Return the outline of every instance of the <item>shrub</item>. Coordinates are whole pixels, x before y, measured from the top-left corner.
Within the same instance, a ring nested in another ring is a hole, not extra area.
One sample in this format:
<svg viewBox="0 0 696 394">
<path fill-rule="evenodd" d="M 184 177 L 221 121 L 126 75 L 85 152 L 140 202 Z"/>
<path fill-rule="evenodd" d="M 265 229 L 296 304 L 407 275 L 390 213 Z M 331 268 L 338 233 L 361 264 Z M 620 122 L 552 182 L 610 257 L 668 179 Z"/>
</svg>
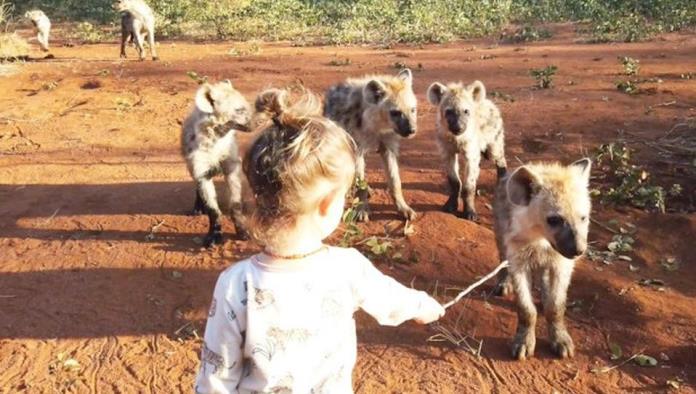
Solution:
<svg viewBox="0 0 696 394">
<path fill-rule="evenodd" d="M 538 69 L 531 69 L 530 74 L 536 81 L 536 87 L 541 89 L 545 89 L 549 88 L 553 86 L 553 77 L 556 73 L 558 67 L 554 65 L 551 65 L 544 68 Z"/>
</svg>

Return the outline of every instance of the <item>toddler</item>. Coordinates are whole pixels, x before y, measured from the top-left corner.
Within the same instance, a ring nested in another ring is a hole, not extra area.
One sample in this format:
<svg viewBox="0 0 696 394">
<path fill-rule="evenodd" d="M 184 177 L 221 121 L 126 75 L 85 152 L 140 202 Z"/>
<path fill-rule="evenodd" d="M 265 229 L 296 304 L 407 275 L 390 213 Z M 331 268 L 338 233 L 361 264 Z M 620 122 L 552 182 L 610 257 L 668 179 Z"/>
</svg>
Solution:
<svg viewBox="0 0 696 394">
<path fill-rule="evenodd" d="M 423 324 L 438 320 L 444 313 L 443 307 L 424 292 L 408 288 L 380 272 L 358 250 L 326 246 L 322 241 L 332 233 L 340 223 L 347 193 L 353 181 L 355 165 L 355 146 L 350 136 L 333 122 L 319 115 L 319 100 L 308 92 L 293 106 L 287 107 L 285 91 L 272 89 L 261 93 L 256 102 L 256 111 L 268 114 L 271 119 L 249 150 L 244 160 L 244 170 L 257 202 L 248 226 L 253 238 L 263 246 L 263 251 L 226 269 L 218 278 L 209 312 L 202 349 L 201 368 L 195 384 L 196 393 L 352 393 L 352 370 L 356 361 L 357 345 L 354 312 L 361 308 L 383 325 L 398 325 L 411 318 Z"/>
</svg>

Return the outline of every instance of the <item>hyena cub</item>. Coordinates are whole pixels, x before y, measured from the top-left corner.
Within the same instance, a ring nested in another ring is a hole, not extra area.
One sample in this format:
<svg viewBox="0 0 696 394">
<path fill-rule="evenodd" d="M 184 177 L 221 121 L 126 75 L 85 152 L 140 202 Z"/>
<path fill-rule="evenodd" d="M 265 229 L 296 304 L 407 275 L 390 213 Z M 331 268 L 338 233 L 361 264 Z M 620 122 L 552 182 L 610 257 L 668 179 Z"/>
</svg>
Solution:
<svg viewBox="0 0 696 394">
<path fill-rule="evenodd" d="M 121 13 L 121 37 L 120 58 L 126 58 L 125 48 L 127 41 L 134 42 L 139 55 L 140 60 L 145 60 L 145 52 L 143 46 L 145 33 L 148 38 L 151 55 L 153 60 L 158 60 L 155 45 L 155 17 L 151 8 L 142 0 L 117 0 L 112 7 L 117 11 Z"/>
<path fill-rule="evenodd" d="M 506 173 L 506 162 L 504 154 L 504 130 L 502 118 L 496 105 L 486 98 L 486 90 L 482 82 L 476 81 L 467 86 L 460 83 L 451 83 L 446 86 L 438 82 L 433 83 L 428 90 L 428 98 L 431 104 L 438 106 L 437 119 L 437 138 L 445 164 L 450 191 L 449 198 L 443 207 L 444 212 L 457 213 L 460 193 L 464 198 L 464 217 L 468 220 L 477 220 L 478 216 L 475 207 L 476 184 L 479 176 L 481 155 L 494 161 L 497 168 L 497 175 L 499 179 Z M 464 157 L 464 187 L 462 192 L 462 184 L 459 172 L 459 153 Z"/>
<path fill-rule="evenodd" d="M 410 69 L 404 69 L 395 76 L 369 76 L 357 79 L 348 79 L 344 82 L 330 88 L 326 93 L 324 107 L 324 115 L 340 124 L 354 139 L 357 145 L 356 180 L 358 187 L 356 194 L 360 201 L 356 218 L 361 221 L 369 221 L 369 212 L 367 202 L 369 195 L 365 180 L 365 154 L 371 150 L 376 150 L 380 153 L 387 171 L 388 185 L 398 211 L 407 219 L 415 219 L 415 211 L 405 202 L 402 191 L 397 158 L 401 139 L 413 137 L 417 130 L 417 102 L 412 85 L 413 79 Z"/>
<path fill-rule="evenodd" d="M 32 10 L 26 12 L 24 16 L 31 21 L 34 26 L 37 33 L 37 39 L 39 43 L 42 50 L 47 52 L 49 49 L 49 36 L 51 27 L 51 23 L 49 19 L 42 10 Z"/>
<path fill-rule="evenodd" d="M 241 171 L 241 161 L 235 136 L 237 131 L 249 131 L 252 112 L 249 104 L 242 94 L 235 90 L 229 80 L 213 84 L 204 83 L 198 90 L 195 97 L 195 106 L 192 112 L 183 123 L 181 142 L 182 153 L 187 163 L 188 169 L 197 186 L 196 198 L 193 210 L 193 214 L 207 213 L 209 220 L 209 230 L 203 242 L 206 247 L 222 242 L 221 214 L 212 177 L 220 173 L 224 174 L 226 188 L 229 195 L 229 206 L 238 236 L 243 239 L 247 237 L 242 218 Z"/>
<path fill-rule="evenodd" d="M 517 298 L 518 324 L 512 347 L 512 356 L 520 360 L 533 356 L 536 342 L 535 331 L 537 313 L 533 300 L 532 291 L 534 279 L 540 281 L 543 311 L 547 321 L 553 351 L 562 358 L 572 357 L 574 353 L 573 342 L 565 326 L 564 317 L 567 292 L 575 262 L 586 250 L 591 203 L 588 190 L 591 161 L 585 158 L 566 166 L 557 163 L 543 164 L 528 164 L 517 169 L 498 183 L 494 205 L 496 239 L 501 257 L 509 261 L 509 270 L 501 276 L 499 286 L 506 290 L 510 284 Z"/>
</svg>

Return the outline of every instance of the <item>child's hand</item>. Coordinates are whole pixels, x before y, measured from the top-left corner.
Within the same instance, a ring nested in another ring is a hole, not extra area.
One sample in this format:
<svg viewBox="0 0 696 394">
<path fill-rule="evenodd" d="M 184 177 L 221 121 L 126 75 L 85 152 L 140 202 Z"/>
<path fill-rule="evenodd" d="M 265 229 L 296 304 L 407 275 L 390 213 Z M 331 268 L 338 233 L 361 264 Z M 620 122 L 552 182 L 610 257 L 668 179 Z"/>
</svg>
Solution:
<svg viewBox="0 0 696 394">
<path fill-rule="evenodd" d="M 445 314 L 445 310 L 443 306 L 433 298 L 428 296 L 421 302 L 420 307 L 419 316 L 413 319 L 420 324 L 428 324 L 437 320 Z"/>
</svg>

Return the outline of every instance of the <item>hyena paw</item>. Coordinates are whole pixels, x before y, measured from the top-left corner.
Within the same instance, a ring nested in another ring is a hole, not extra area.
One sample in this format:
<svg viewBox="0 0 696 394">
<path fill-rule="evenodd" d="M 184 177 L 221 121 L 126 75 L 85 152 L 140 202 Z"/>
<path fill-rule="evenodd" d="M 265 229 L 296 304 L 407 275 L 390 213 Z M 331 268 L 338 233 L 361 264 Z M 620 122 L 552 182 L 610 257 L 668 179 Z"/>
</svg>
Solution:
<svg viewBox="0 0 696 394">
<path fill-rule="evenodd" d="M 417 216 L 415 211 L 411 208 L 407 206 L 398 209 L 402 216 L 407 220 L 414 220 Z"/>
<path fill-rule="evenodd" d="M 494 289 L 494 295 L 497 296 L 502 297 L 506 297 L 512 294 L 512 286 L 508 278 L 498 282 L 496 285 Z"/>
<path fill-rule="evenodd" d="M 563 359 L 575 356 L 574 355 L 574 346 L 573 341 L 566 329 L 561 329 L 563 330 L 558 330 L 552 335 L 551 342 L 553 352 L 558 356 Z"/>
<path fill-rule="evenodd" d="M 451 198 L 447 200 L 447 202 L 443 205 L 442 210 L 445 212 L 455 214 L 458 208 L 458 199 L 456 198 L 453 199 Z"/>
<path fill-rule="evenodd" d="M 475 222 L 479 220 L 479 217 L 476 211 L 472 209 L 465 209 L 465 212 L 464 210 L 463 215 L 464 219 Z"/>
<path fill-rule="evenodd" d="M 532 331 L 528 331 L 523 333 L 518 333 L 515 337 L 512 344 L 512 354 L 513 358 L 521 361 L 533 356 L 535 349 L 536 341 L 534 333 Z"/>
<path fill-rule="evenodd" d="M 369 222 L 369 213 L 370 215 L 369 209 L 367 205 L 363 203 L 356 207 L 356 213 L 355 217 L 356 221 L 361 222 Z"/>
<path fill-rule="evenodd" d="M 216 232 L 218 231 L 211 233 L 210 233 L 206 235 L 203 241 L 203 243 L 204 247 L 208 248 L 222 243 L 223 239 L 222 232 Z"/>
<path fill-rule="evenodd" d="M 157 56 L 153 56 L 152 59 L 154 61 L 158 61 L 159 59 L 159 57 Z"/>
</svg>

